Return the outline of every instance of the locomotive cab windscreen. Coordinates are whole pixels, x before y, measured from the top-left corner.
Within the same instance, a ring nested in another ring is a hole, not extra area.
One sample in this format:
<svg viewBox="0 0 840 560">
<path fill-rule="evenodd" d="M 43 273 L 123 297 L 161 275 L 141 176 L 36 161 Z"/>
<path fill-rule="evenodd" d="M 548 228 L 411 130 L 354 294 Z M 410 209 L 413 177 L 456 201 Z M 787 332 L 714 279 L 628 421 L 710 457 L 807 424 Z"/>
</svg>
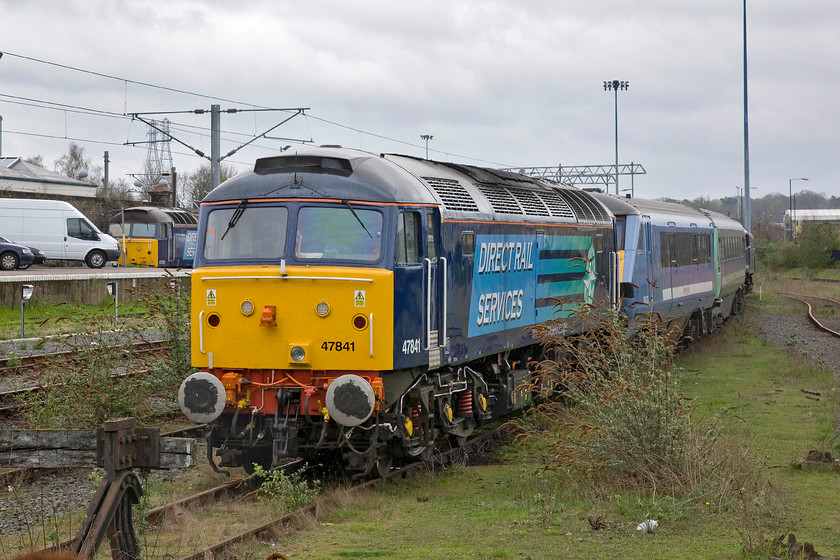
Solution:
<svg viewBox="0 0 840 560">
<path fill-rule="evenodd" d="M 371 263 L 380 261 L 382 256 L 382 243 L 383 213 L 375 209 L 355 208 L 348 203 L 337 205 L 302 206 L 293 211 L 284 206 L 248 205 L 241 203 L 235 208 L 221 208 L 213 210 L 208 214 L 203 256 L 208 261 L 217 261 L 229 259 L 275 261 L 284 257 L 302 261 L 350 261 Z M 287 239 L 291 219 L 294 236 L 287 251 Z"/>
</svg>

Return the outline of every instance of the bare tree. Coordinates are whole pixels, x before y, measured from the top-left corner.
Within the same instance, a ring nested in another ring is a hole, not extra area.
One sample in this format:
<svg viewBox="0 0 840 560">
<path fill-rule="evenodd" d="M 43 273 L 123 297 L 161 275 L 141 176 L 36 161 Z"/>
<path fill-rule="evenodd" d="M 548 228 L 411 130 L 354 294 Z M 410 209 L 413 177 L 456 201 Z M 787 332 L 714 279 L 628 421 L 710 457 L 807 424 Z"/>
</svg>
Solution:
<svg viewBox="0 0 840 560">
<path fill-rule="evenodd" d="M 186 173 L 180 181 L 182 195 L 179 201 L 183 206 L 190 206 L 194 203 L 200 202 L 211 190 L 211 170 L 209 162 L 200 167 L 192 174 Z M 222 163 L 220 166 L 220 179 L 223 182 L 234 176 L 237 172 L 234 166 Z"/>
<path fill-rule="evenodd" d="M 80 171 L 84 170 L 88 173 L 86 182 L 97 184 L 101 184 L 102 180 L 102 170 L 101 166 L 93 165 L 90 159 L 85 157 L 85 149 L 74 142 L 70 142 L 68 153 L 60 157 L 54 164 L 55 171 L 59 172 L 68 177 L 75 179 L 79 178 Z"/>
<path fill-rule="evenodd" d="M 112 200 L 126 202 L 135 202 L 137 199 L 136 192 L 128 182 L 128 181 L 122 178 L 109 179 L 109 196 Z M 99 187 L 96 194 L 101 197 L 104 197 L 104 187 Z"/>
<path fill-rule="evenodd" d="M 33 165 L 43 168 L 47 168 L 46 167 L 43 160 L 43 155 L 34 155 L 24 159 L 24 162 Z"/>
</svg>

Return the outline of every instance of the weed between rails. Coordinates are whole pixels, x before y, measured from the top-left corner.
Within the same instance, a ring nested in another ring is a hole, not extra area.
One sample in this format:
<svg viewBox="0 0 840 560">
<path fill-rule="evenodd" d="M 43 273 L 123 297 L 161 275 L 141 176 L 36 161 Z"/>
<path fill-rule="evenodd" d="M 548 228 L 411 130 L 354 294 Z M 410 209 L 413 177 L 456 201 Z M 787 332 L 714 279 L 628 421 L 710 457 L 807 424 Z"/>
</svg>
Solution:
<svg viewBox="0 0 840 560">
<path fill-rule="evenodd" d="M 132 416 L 142 422 L 174 414 L 178 408 L 173 398 L 182 379 L 191 372 L 189 361 L 188 311 L 190 303 L 167 287 L 157 291 L 140 295 L 146 310 L 139 319 L 114 331 L 113 317 L 106 308 L 74 325 L 76 332 L 86 333 L 65 338 L 64 342 L 70 352 L 55 359 L 47 365 L 39 380 L 39 391 L 22 395 L 17 400 L 25 420 L 34 428 L 48 429 L 69 428 L 87 428 L 101 425 L 105 419 Z M 134 356 L 132 341 L 142 340 L 149 331 L 162 331 L 169 349 L 165 356 Z M 121 375 L 134 372 L 140 365 L 146 370 L 138 375 Z"/>
<path fill-rule="evenodd" d="M 309 466 L 305 465 L 296 471 L 286 474 L 281 468 L 268 470 L 255 463 L 252 477 L 261 481 L 256 496 L 270 507 L 275 516 L 294 511 L 313 502 L 318 496 L 321 489 L 321 482 L 317 480 L 310 482 L 304 479 L 304 473 Z"/>
</svg>

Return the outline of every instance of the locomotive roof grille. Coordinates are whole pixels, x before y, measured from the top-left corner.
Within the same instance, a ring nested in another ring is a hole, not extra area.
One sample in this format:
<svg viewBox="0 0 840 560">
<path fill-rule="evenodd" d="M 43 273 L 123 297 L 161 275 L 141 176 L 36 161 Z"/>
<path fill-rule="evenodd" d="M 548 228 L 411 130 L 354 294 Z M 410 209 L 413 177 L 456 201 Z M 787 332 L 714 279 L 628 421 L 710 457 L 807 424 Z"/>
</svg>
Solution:
<svg viewBox="0 0 840 560">
<path fill-rule="evenodd" d="M 191 214 L 185 211 L 177 210 L 172 210 L 164 209 L 164 212 L 171 218 L 174 223 L 181 224 L 187 224 L 192 225 L 197 224 L 197 219 Z"/>
<path fill-rule="evenodd" d="M 507 187 L 508 192 L 515 198 L 526 215 L 550 216 L 549 210 L 539 197 L 536 192 L 527 190 Z"/>
<path fill-rule="evenodd" d="M 441 178 L 422 177 L 434 190 L 438 195 L 446 208 L 451 211 L 478 212 L 479 208 L 469 192 L 457 180 Z"/>
<path fill-rule="evenodd" d="M 573 219 L 575 216 L 572 210 L 563 198 L 554 191 L 549 191 L 536 193 L 536 194 L 542 201 L 550 211 L 552 216 L 559 217 L 569 218 Z"/>
<path fill-rule="evenodd" d="M 479 191 L 487 198 L 495 212 L 509 214 L 525 214 L 515 198 L 505 187 L 497 185 L 478 185 Z"/>
<path fill-rule="evenodd" d="M 255 174 L 286 173 L 293 173 L 298 172 L 331 174 L 347 177 L 353 173 L 353 167 L 348 159 L 315 155 L 305 155 L 289 154 L 291 155 L 275 156 L 257 159 L 254 169 Z"/>
<path fill-rule="evenodd" d="M 576 190 L 568 189 L 559 189 L 557 192 L 573 210 L 579 221 L 609 221 L 610 217 L 599 204 L 595 203 L 593 199 L 587 194 Z"/>
</svg>

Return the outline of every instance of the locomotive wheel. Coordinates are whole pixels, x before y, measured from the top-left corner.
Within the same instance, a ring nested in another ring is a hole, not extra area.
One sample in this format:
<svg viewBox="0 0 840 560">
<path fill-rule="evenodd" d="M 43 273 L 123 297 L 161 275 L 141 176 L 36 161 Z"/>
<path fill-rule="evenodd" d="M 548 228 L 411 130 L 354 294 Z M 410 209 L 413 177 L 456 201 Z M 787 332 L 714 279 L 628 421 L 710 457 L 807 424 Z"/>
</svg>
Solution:
<svg viewBox="0 0 840 560">
<path fill-rule="evenodd" d="M 270 470 L 272 466 L 271 448 L 253 448 L 253 449 L 244 449 L 244 458 L 242 467 L 245 471 L 249 475 L 254 473 L 254 463 L 258 464 L 266 470 Z"/>
<path fill-rule="evenodd" d="M 390 472 L 393 462 L 393 456 L 387 453 L 382 455 L 377 456 L 376 462 L 375 466 L 376 472 L 380 478 L 386 478 Z"/>
</svg>

